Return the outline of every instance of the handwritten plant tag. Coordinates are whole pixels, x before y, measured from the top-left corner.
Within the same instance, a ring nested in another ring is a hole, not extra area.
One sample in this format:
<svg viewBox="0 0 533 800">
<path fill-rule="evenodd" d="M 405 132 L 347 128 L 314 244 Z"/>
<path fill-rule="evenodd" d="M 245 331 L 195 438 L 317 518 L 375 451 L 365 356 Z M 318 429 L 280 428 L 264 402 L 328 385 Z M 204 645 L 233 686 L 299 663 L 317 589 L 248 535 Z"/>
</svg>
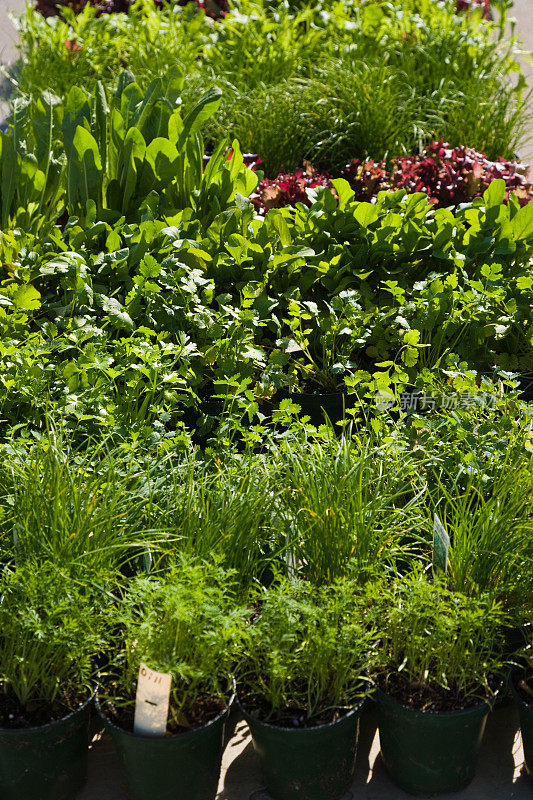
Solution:
<svg viewBox="0 0 533 800">
<path fill-rule="evenodd" d="M 433 569 L 438 570 L 439 569 L 446 573 L 448 565 L 448 559 L 450 540 L 448 535 L 444 527 L 437 514 L 435 512 L 434 519 L 433 542 Z"/>
<path fill-rule="evenodd" d="M 134 733 L 147 736 L 164 736 L 166 731 L 169 705 L 171 682 L 171 674 L 156 672 L 141 662 L 139 670 L 134 721 Z"/>
</svg>

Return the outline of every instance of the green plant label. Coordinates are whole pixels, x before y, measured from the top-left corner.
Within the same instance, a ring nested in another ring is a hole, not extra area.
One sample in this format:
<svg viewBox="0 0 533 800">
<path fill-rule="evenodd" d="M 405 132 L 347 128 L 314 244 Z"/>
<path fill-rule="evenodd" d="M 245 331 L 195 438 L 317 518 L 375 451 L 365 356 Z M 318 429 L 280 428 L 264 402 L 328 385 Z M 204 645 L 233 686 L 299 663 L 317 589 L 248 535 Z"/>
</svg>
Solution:
<svg viewBox="0 0 533 800">
<path fill-rule="evenodd" d="M 433 569 L 447 572 L 449 547 L 450 541 L 449 537 L 444 527 L 437 514 L 435 512 L 434 519 L 433 542 Z"/>
<path fill-rule="evenodd" d="M 147 736 L 164 736 L 166 731 L 171 683 L 171 675 L 154 671 L 141 662 L 139 670 L 134 721 L 134 733 Z"/>
</svg>

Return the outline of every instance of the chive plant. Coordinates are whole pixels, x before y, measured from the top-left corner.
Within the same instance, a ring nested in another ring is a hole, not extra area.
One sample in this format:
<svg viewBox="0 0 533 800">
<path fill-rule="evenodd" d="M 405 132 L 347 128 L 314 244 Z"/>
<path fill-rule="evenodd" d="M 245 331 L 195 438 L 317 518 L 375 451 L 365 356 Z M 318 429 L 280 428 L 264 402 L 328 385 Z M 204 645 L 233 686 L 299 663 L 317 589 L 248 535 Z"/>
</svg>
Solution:
<svg viewBox="0 0 533 800">
<path fill-rule="evenodd" d="M 255 580 L 272 571 L 286 545 L 286 538 L 275 524 L 275 512 L 279 505 L 280 488 L 271 461 L 258 455 L 218 451 L 204 458 L 198 453 L 167 461 L 168 468 L 153 485 L 153 525 L 161 529 L 170 530 L 176 546 L 168 552 L 172 559 L 176 551 L 208 560 L 214 557 L 226 568 L 234 570 L 238 576 L 240 591 L 244 592 Z"/>
<path fill-rule="evenodd" d="M 10 457 L 0 466 L 0 496 L 4 510 L 1 527 L 2 558 L 20 564 L 33 560 L 48 559 L 67 569 L 76 570 L 83 574 L 127 566 L 150 548 L 154 551 L 170 546 L 170 533 L 151 529 L 151 494 L 149 476 L 144 465 L 119 449 L 108 448 L 106 442 L 98 445 L 87 443 L 83 450 L 76 450 L 68 436 L 50 430 L 48 436 L 32 446 L 13 447 L 5 451 Z"/>
<path fill-rule="evenodd" d="M 198 88 L 220 83 L 224 88 L 224 100 L 218 114 L 209 121 L 207 140 L 210 148 L 223 137 L 238 138 L 244 151 L 259 153 L 269 175 L 298 166 L 307 156 L 329 172 L 343 167 L 347 158 L 388 158 L 417 151 L 420 144 L 433 138 L 475 146 L 490 157 L 513 156 L 527 127 L 528 101 L 522 80 L 512 80 L 518 68 L 514 54 L 516 41 L 497 41 L 495 26 L 474 14 L 456 16 L 453 3 L 439 4 L 432 0 L 381 4 L 337 3 L 324 0 L 302 9 L 254 0 L 230 4 L 235 13 L 216 23 L 171 3 L 158 10 L 152 0 L 133 4 L 128 15 L 100 15 L 89 3 L 77 18 L 66 6 L 52 24 L 30 9 L 21 23 L 21 68 L 16 87 L 21 94 L 40 96 L 46 89 L 64 98 L 73 84 L 93 90 L 98 79 L 115 89 L 119 71 L 126 66 L 137 76 L 143 88 L 170 67 L 180 66 L 187 78 L 181 98 L 187 110 L 196 100 Z M 75 58 L 65 42 L 77 42 Z"/>
<path fill-rule="evenodd" d="M 434 505 L 450 536 L 448 583 L 450 588 L 470 596 L 484 592 L 489 592 L 517 615 L 526 610 L 533 590 L 533 475 L 530 456 L 523 450 L 512 447 L 495 475 L 489 493 L 485 491 L 484 475 L 474 474 L 465 488 L 457 490 L 452 482 L 446 482 L 446 475 L 440 478 Z"/>
<path fill-rule="evenodd" d="M 355 569 L 360 573 L 390 569 L 395 570 L 398 564 L 404 568 L 421 554 L 422 533 L 428 522 L 424 518 L 423 502 L 425 487 L 421 465 L 408 450 L 394 444 L 380 445 L 370 438 L 344 437 L 339 440 L 289 445 L 280 457 L 281 473 L 287 488 L 284 498 L 284 508 L 294 546 L 294 557 L 304 577 L 316 583 L 327 583 Z"/>
</svg>

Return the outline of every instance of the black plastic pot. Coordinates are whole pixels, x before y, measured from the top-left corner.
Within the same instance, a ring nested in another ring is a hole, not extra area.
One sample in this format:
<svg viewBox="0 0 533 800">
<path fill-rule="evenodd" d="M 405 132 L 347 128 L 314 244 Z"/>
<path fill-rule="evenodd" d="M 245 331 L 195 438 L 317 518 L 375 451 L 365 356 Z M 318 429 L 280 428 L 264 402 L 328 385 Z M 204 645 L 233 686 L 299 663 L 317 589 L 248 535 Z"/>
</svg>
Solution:
<svg viewBox="0 0 533 800">
<path fill-rule="evenodd" d="M 458 791 L 468 785 L 474 776 L 477 758 L 490 706 L 484 701 L 463 710 L 448 712 L 424 712 L 402 705 L 378 689 L 374 695 L 377 705 L 379 733 L 382 759 L 390 776 L 399 787 L 410 793 L 426 795 Z"/>
<path fill-rule="evenodd" d="M 87 764 L 91 697 L 76 710 L 60 720 L 38 727 L 23 729 L 0 729 L 0 800 L 72 800 L 85 784 L 87 773 Z"/>
<path fill-rule="evenodd" d="M 293 402 L 301 407 L 300 416 L 309 416 L 311 424 L 317 427 L 329 421 L 334 425 L 343 420 L 346 408 L 350 408 L 353 404 L 353 397 L 341 392 L 334 393 L 312 393 L 292 394 L 288 395 L 292 403 Z"/>
<path fill-rule="evenodd" d="M 354 774 L 360 716 L 365 702 L 364 698 L 360 703 L 337 721 L 312 728 L 295 729 L 276 726 L 255 719 L 239 704 L 251 732 L 254 748 L 258 755 L 267 790 L 273 800 L 338 800 L 349 790 Z"/>
<path fill-rule="evenodd" d="M 202 727 L 171 736 L 157 737 L 141 736 L 127 731 L 113 724 L 102 711 L 97 695 L 95 702 L 97 710 L 114 742 L 124 773 L 130 800 L 214 800 L 218 786 L 224 742 L 224 728 L 230 704 L 214 719 Z"/>
<path fill-rule="evenodd" d="M 512 675 L 510 682 L 511 688 L 519 713 L 522 739 L 526 769 L 529 775 L 533 778 L 533 704 L 528 704 L 518 693 L 515 683 L 519 677 L 519 673 L 517 672 Z"/>
<path fill-rule="evenodd" d="M 505 626 L 502 630 L 504 636 L 505 646 L 505 651 L 507 655 L 512 655 L 526 646 L 529 641 L 533 641 L 533 623 L 525 623 L 525 624 L 513 626 Z"/>
</svg>

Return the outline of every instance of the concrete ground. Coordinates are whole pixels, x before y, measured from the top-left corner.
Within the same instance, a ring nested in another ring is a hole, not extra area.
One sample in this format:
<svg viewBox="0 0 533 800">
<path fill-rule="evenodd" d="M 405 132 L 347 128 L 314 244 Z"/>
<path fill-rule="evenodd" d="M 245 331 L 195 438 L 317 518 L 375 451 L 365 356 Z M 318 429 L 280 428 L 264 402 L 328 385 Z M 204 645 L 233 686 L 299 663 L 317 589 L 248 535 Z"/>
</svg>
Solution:
<svg viewBox="0 0 533 800">
<path fill-rule="evenodd" d="M 475 779 L 466 790 L 453 794 L 440 795 L 441 800 L 530 800 L 533 796 L 533 782 L 523 772 L 523 755 L 516 711 L 511 703 L 494 710 L 489 718 Z M 245 723 L 237 721 L 235 732 L 225 750 L 217 800 L 269 800 L 269 796 L 264 792 L 259 767 Z M 379 736 L 377 732 L 374 709 L 370 707 L 362 717 L 355 778 L 350 794 L 356 800 L 401 800 L 412 797 L 396 787 L 388 777 L 379 754 Z M 111 740 L 96 733 L 90 755 L 89 781 L 85 789 L 78 795 L 77 800 L 128 800 Z"/>
<path fill-rule="evenodd" d="M 510 15 L 517 20 L 516 32 L 521 40 L 524 50 L 528 52 L 529 56 L 525 55 L 521 60 L 522 64 L 529 86 L 533 89 L 533 0 L 514 0 L 513 8 Z M 519 154 L 522 160 L 527 163 L 533 164 L 533 120 L 532 120 L 529 133 L 529 141 L 525 142 L 522 147 Z M 531 105 L 533 110 L 533 95 Z"/>
<path fill-rule="evenodd" d="M 8 16 L 10 12 L 17 14 L 22 14 L 25 9 L 25 0 L 0 0 L 0 61 L 4 64 L 8 64 L 12 62 L 16 56 L 15 44 L 17 39 L 17 34 Z"/>
<path fill-rule="evenodd" d="M 16 60 L 16 48 L 17 34 L 10 20 L 9 15 L 10 12 L 19 15 L 23 13 L 25 9 L 25 0 L 0 0 L 0 64 L 4 66 L 9 66 Z M 8 114 L 8 104 L 5 98 L 9 92 L 9 81 L 0 71 L 0 125 Z"/>
</svg>

